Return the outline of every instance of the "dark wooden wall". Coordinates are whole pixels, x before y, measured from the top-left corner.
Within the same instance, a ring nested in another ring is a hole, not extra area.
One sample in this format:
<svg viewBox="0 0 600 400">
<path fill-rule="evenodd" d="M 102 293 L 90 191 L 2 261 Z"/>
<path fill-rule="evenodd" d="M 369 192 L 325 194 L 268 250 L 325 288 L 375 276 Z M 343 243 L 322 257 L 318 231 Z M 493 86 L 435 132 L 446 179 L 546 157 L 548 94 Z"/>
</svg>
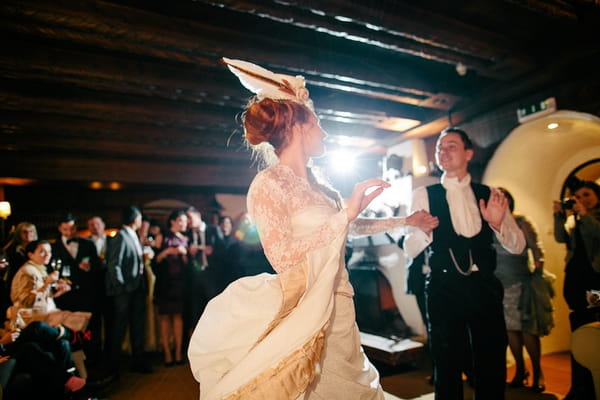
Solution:
<svg viewBox="0 0 600 400">
<path fill-rule="evenodd" d="M 6 230 L 22 221 L 32 222 L 36 225 L 40 238 L 53 238 L 56 234 L 59 218 L 69 211 L 77 218 L 78 226 L 82 230 L 87 228 L 86 223 L 88 218 L 95 215 L 103 217 L 108 228 L 118 228 L 121 224 L 120 217 L 121 209 L 128 205 L 135 205 L 143 209 L 143 205 L 158 200 L 174 200 L 191 205 L 199 209 L 206 219 L 214 212 L 219 212 L 219 207 L 216 202 L 213 189 L 170 186 L 155 187 L 143 186 L 126 186 L 119 190 L 102 189 L 94 190 L 81 183 L 47 182 L 42 184 L 25 186 L 4 186 L 5 199 L 11 202 L 12 214 L 5 222 Z M 164 210 L 157 215 L 157 209 L 152 209 L 150 215 L 164 222 L 164 213 L 171 210 Z"/>
</svg>

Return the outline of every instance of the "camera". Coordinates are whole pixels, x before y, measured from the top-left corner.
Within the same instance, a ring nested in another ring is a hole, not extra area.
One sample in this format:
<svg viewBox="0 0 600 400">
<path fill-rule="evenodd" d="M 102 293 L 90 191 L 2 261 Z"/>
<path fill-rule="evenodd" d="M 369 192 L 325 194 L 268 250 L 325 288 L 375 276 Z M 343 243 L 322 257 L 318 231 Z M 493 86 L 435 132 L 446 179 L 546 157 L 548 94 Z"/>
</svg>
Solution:
<svg viewBox="0 0 600 400">
<path fill-rule="evenodd" d="M 563 210 L 572 210 L 574 203 L 575 205 L 575 200 L 571 199 L 566 199 L 561 202 L 561 206 Z"/>
</svg>

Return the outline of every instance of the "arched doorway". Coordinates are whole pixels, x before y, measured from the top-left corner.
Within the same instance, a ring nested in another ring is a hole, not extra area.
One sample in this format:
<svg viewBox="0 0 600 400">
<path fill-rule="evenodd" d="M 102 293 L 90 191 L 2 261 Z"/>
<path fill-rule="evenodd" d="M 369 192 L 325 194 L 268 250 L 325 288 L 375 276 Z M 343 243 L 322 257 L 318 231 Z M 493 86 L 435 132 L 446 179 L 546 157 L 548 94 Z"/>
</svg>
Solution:
<svg viewBox="0 0 600 400">
<path fill-rule="evenodd" d="M 187 203 L 179 200 L 173 199 L 161 199 L 148 202 L 142 205 L 142 209 L 144 213 L 150 217 L 155 219 L 159 221 L 164 230 L 166 226 L 168 215 L 174 210 L 183 209 L 187 209 L 191 205 Z"/>
<path fill-rule="evenodd" d="M 558 111 L 516 127 L 499 146 L 487 167 L 482 181 L 488 185 L 505 187 L 515 196 L 515 213 L 527 215 L 536 223 L 545 251 L 545 267 L 557 276 L 555 287 L 557 294 L 555 301 L 555 327 L 550 336 L 543 338 L 543 352 L 548 353 L 569 349 L 569 334 L 568 309 L 562 295 L 565 249 L 564 245 L 556 242 L 553 236 L 552 201 L 558 200 L 564 195 L 563 188 L 568 177 L 576 171 L 584 171 L 581 166 L 594 165 L 600 154 L 600 118 L 588 114 L 571 111 Z M 590 167 L 589 173 L 593 174 L 595 167 Z"/>
</svg>

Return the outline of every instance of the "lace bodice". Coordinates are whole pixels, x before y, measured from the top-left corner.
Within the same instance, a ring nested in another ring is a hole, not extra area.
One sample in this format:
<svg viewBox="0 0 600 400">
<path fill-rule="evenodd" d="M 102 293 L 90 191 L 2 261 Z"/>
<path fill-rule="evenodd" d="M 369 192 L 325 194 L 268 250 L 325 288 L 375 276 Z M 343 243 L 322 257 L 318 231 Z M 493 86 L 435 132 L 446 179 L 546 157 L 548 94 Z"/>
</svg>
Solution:
<svg viewBox="0 0 600 400">
<path fill-rule="evenodd" d="M 315 188 L 306 180 L 296 175 L 291 168 L 281 164 L 277 164 L 262 171 L 256 176 L 250 187 L 248 194 L 248 209 L 257 227 L 265 253 L 275 271 L 280 273 L 302 262 L 306 253 L 327 245 L 335 238 L 336 234 L 348 224 L 346 211 L 337 209 L 334 201 Z M 366 235 L 395 228 L 404 225 L 404 218 L 391 218 L 387 219 L 357 219 L 350 226 L 351 234 Z M 301 214 L 310 215 L 309 209 L 314 207 L 319 208 L 318 217 L 309 221 L 293 218 Z M 329 218 L 323 219 L 322 208 L 330 209 Z"/>
</svg>

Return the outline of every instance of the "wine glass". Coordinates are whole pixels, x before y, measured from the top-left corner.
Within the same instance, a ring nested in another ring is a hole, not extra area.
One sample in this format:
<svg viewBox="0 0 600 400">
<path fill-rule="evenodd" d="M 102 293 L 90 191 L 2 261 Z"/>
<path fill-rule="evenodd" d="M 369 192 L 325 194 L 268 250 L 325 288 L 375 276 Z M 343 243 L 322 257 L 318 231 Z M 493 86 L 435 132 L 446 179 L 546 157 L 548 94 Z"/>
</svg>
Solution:
<svg viewBox="0 0 600 400">
<path fill-rule="evenodd" d="M 64 280 L 68 282 L 71 275 L 71 270 L 70 265 L 64 265 L 62 268 L 62 278 L 64 278 Z"/>
<path fill-rule="evenodd" d="M 52 259 L 50 263 L 50 267 L 52 271 L 60 271 L 61 267 L 62 267 L 62 263 L 61 259 Z M 53 288 L 57 287 L 56 286 L 56 282 L 53 282 L 50 286 Z"/>
</svg>

